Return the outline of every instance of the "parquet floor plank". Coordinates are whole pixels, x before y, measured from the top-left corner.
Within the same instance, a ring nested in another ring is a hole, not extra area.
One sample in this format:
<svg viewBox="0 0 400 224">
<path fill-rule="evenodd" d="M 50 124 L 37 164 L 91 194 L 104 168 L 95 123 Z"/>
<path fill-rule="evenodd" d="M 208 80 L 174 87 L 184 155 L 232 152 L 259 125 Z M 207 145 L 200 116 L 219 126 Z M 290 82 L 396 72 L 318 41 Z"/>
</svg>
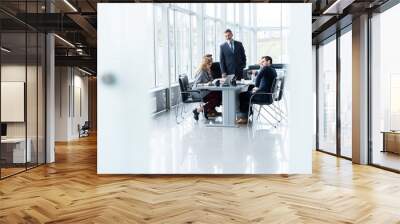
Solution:
<svg viewBox="0 0 400 224">
<path fill-rule="evenodd" d="M 0 223 L 128 223 L 283 223 L 400 223 L 400 175 L 368 166 L 355 165 L 348 161 L 317 152 L 313 152 L 313 175 L 305 175 L 160 175 L 155 176 L 143 175 L 96 175 L 96 137 L 92 136 L 78 141 L 56 144 L 56 163 L 42 166 L 0 181 Z"/>
</svg>

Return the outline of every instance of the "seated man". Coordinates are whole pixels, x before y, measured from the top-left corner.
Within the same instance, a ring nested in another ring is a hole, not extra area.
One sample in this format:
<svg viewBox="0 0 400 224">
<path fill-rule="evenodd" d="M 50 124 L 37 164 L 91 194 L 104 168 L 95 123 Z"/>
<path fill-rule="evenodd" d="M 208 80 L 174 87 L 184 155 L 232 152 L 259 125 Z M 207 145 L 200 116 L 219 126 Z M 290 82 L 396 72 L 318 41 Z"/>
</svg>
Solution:
<svg viewBox="0 0 400 224">
<path fill-rule="evenodd" d="M 273 83 L 277 76 L 275 69 L 271 67 L 272 63 L 272 58 L 269 56 L 262 56 L 260 63 L 261 68 L 256 77 L 255 83 L 255 87 L 250 87 L 248 91 L 240 93 L 239 97 L 240 101 L 240 112 L 246 114 L 246 118 L 239 118 L 236 123 L 243 124 L 247 123 L 247 116 L 249 108 L 249 102 L 251 97 L 254 93 L 261 92 L 268 92 L 266 93 L 272 92 L 272 87 Z M 260 100 L 265 99 L 266 95 L 257 95 L 252 98 L 255 100 Z"/>
</svg>

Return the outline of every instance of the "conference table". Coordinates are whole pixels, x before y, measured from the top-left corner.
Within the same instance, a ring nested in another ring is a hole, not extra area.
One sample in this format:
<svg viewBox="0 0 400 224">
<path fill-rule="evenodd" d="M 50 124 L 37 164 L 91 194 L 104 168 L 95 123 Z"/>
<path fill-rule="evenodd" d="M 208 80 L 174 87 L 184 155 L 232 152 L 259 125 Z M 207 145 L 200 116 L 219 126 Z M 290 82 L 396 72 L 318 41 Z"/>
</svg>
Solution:
<svg viewBox="0 0 400 224">
<path fill-rule="evenodd" d="M 237 127 L 236 122 L 236 112 L 238 107 L 239 95 L 241 91 L 246 91 L 248 87 L 253 82 L 249 81 L 238 82 L 237 86 L 224 86 L 222 85 L 218 86 L 205 84 L 201 85 L 197 85 L 194 89 L 199 90 L 218 91 L 222 91 L 222 108 L 223 106 L 222 115 L 222 122 L 211 122 L 207 124 L 207 126 L 228 127 Z"/>
</svg>

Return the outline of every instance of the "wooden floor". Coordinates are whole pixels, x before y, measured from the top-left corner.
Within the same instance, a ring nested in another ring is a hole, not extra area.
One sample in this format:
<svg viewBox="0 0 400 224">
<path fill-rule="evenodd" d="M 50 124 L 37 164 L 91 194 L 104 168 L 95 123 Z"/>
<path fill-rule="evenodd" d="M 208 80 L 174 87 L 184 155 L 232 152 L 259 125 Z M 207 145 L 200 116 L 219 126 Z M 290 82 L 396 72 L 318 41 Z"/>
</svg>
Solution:
<svg viewBox="0 0 400 224">
<path fill-rule="evenodd" d="M 0 223 L 174 223 L 211 223 L 215 224 L 234 223 L 394 223 L 400 223 L 400 175 L 372 167 L 353 165 L 347 160 L 340 159 L 321 153 L 314 152 L 313 175 L 294 175 L 289 177 L 280 175 L 198 176 L 96 176 L 96 138 L 90 137 L 80 141 L 56 145 L 56 163 L 40 167 L 0 181 Z"/>
</svg>

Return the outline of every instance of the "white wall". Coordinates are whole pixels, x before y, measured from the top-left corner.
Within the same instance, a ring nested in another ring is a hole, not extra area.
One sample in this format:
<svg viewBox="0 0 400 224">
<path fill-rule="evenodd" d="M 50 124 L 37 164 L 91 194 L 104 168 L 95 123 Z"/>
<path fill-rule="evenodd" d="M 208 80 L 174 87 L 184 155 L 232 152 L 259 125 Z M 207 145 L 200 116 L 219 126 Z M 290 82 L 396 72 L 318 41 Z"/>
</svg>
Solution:
<svg viewBox="0 0 400 224">
<path fill-rule="evenodd" d="M 56 67 L 55 94 L 55 141 L 67 141 L 79 138 L 78 125 L 83 125 L 88 119 L 88 77 L 75 68 L 69 67 Z"/>
<path fill-rule="evenodd" d="M 150 79 L 143 74 L 154 74 L 154 66 L 142 66 L 152 64 L 154 55 L 153 26 L 148 24 L 153 24 L 152 5 L 147 3 L 127 4 L 116 4 L 98 4 L 98 80 L 98 113 L 97 170 L 99 174 L 146 173 L 150 165 L 149 135 L 150 131 L 150 101 L 148 91 L 150 87 Z"/>
<path fill-rule="evenodd" d="M 289 173 L 294 174 L 310 174 L 312 171 L 312 155 L 311 151 L 313 146 L 313 126 L 315 126 L 313 120 L 313 109 L 312 100 L 313 96 L 312 77 L 312 50 L 311 25 L 309 22 L 311 19 L 311 3 L 305 4 L 287 4 L 287 11 L 286 15 L 289 22 L 288 48 L 289 62 L 289 69 L 287 77 L 287 94 L 289 105 L 288 104 L 289 140 L 290 150 L 289 169 Z"/>
</svg>

